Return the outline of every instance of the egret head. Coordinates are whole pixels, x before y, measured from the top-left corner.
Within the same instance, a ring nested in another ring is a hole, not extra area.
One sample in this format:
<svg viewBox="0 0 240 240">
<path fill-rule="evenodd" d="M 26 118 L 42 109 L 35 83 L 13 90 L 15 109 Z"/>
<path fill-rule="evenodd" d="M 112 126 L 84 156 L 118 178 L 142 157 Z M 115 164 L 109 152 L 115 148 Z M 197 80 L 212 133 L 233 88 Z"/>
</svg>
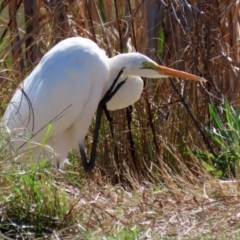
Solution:
<svg viewBox="0 0 240 240">
<path fill-rule="evenodd" d="M 148 74 L 153 78 L 157 78 L 162 77 L 160 78 L 173 77 L 184 78 L 190 80 L 202 82 L 206 82 L 206 80 L 202 78 L 192 74 L 190 74 L 186 72 L 177 70 L 163 66 L 159 65 L 156 63 L 152 61 L 151 62 L 147 61 L 149 62 L 144 61 L 146 62 L 142 62 L 142 67 L 141 69 Z"/>
<path fill-rule="evenodd" d="M 114 57 L 113 56 L 112 61 L 111 67 L 117 68 L 116 67 L 124 68 L 123 75 L 129 76 L 131 75 L 152 78 L 158 78 L 175 77 L 184 78 L 195 81 L 206 82 L 206 80 L 200 77 L 181 71 L 169 68 L 159 65 L 155 62 L 146 56 L 139 53 L 129 53 L 125 54 L 121 54 Z"/>
</svg>

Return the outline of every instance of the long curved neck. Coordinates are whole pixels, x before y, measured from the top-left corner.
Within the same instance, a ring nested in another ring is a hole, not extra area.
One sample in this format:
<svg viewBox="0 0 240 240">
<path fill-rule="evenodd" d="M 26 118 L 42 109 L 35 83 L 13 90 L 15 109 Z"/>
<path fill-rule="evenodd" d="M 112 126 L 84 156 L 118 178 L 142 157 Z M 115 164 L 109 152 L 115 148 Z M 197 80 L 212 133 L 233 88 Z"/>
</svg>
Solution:
<svg viewBox="0 0 240 240">
<path fill-rule="evenodd" d="M 108 89 L 109 89 L 113 82 L 116 77 L 122 68 L 126 67 L 130 60 L 129 61 L 129 57 L 128 59 L 129 54 L 125 53 L 127 54 L 120 54 L 111 58 L 108 59 L 109 69 L 109 77 L 108 82 L 104 89 L 103 95 L 105 94 Z M 118 83 L 123 81 L 126 77 L 123 76 L 119 78 Z"/>
<path fill-rule="evenodd" d="M 121 69 L 127 66 L 134 56 L 132 58 L 131 55 L 133 54 L 126 53 L 124 54 L 120 54 L 108 59 L 110 74 L 113 77 L 115 77 Z"/>
</svg>

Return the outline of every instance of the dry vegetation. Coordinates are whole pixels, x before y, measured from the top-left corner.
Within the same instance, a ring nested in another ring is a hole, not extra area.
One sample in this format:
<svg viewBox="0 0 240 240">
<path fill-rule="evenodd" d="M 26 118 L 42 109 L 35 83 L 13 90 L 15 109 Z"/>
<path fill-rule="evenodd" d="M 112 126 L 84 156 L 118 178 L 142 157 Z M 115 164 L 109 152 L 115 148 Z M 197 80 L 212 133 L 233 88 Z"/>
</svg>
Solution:
<svg viewBox="0 0 240 240">
<path fill-rule="evenodd" d="M 236 181 L 221 183 L 207 171 L 200 160 L 185 152 L 201 150 L 217 156 L 221 150 L 205 131 L 203 127 L 213 125 L 208 110 L 208 103 L 221 107 L 225 96 L 236 109 L 240 105 L 239 90 L 239 2 L 226 0 L 94 0 L 34 0 L 30 1 L 18 0 L 0 0 L 0 86 L 1 108 L 1 116 L 15 88 L 34 67 L 45 53 L 54 45 L 65 38 L 78 35 L 92 39 L 111 56 L 134 49 L 149 56 L 156 61 L 164 65 L 196 74 L 207 79 L 209 83 L 201 84 L 180 81 L 176 79 L 156 80 L 145 79 L 145 88 L 141 100 L 134 106 L 125 110 L 113 112 L 112 115 L 116 124 L 110 125 L 107 121 L 103 121 L 98 149 L 97 167 L 91 175 L 85 175 L 81 169 L 74 153 L 70 157 L 72 165 L 57 177 L 53 177 L 46 166 L 35 166 L 33 171 L 22 164 L 14 164 L 12 159 L 1 153 L 0 180 L 0 232 L 4 233 L 3 239 L 39 239 L 44 235 L 49 239 L 234 239 L 240 238 L 238 234 L 240 206 L 239 202 L 238 161 L 236 168 Z M 86 140 L 86 147 L 90 148 L 92 136 L 90 132 Z"/>
</svg>

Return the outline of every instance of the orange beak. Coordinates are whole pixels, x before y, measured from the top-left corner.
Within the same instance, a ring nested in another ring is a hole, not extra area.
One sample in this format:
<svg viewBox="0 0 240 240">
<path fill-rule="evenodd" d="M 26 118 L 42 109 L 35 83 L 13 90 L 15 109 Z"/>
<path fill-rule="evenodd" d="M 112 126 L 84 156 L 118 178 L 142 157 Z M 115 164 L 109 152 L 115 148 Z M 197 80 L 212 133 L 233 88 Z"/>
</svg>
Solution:
<svg viewBox="0 0 240 240">
<path fill-rule="evenodd" d="M 180 71 L 170 68 L 163 66 L 161 66 L 159 65 L 154 68 L 162 75 L 164 75 L 169 77 L 173 77 L 186 78 L 186 79 L 200 82 L 206 82 L 208 81 L 204 79 L 195 75 L 181 71 Z"/>
</svg>

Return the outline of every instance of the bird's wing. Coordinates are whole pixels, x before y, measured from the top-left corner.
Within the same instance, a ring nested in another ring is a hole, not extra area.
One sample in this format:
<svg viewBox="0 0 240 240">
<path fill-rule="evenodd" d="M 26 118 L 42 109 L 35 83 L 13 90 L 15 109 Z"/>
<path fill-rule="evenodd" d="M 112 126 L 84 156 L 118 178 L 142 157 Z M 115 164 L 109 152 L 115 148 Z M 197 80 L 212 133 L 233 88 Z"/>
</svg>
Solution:
<svg viewBox="0 0 240 240">
<path fill-rule="evenodd" d="M 50 123 L 53 123 L 53 134 L 59 134 L 71 126 L 77 118 L 81 115 L 85 105 L 90 99 L 95 103 L 93 109 L 87 113 L 93 115 L 95 110 L 102 95 L 104 81 L 107 81 L 108 67 L 106 63 L 106 56 L 96 45 L 86 42 L 80 42 L 73 38 L 73 39 L 57 45 L 45 55 L 40 63 L 24 81 L 21 86 L 14 95 L 3 117 L 3 123 L 11 130 L 18 128 L 28 128 L 31 134 L 37 134 L 35 138 L 38 142 L 43 139 L 45 132 L 44 128 Z M 100 89 L 94 92 L 95 96 L 92 96 L 93 87 Z"/>
</svg>

